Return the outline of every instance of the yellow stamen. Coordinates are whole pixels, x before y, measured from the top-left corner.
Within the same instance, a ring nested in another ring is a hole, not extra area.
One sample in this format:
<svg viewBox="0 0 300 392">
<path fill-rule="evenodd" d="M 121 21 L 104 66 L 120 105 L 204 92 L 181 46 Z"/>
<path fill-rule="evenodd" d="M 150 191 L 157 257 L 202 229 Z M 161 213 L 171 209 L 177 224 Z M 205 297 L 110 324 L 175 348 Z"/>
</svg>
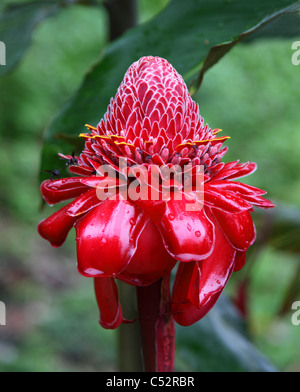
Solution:
<svg viewBox="0 0 300 392">
<path fill-rule="evenodd" d="M 112 141 L 110 137 L 106 136 L 98 135 L 93 135 L 82 133 L 78 136 L 81 137 L 90 139 L 94 139 L 98 138 Z"/>
<path fill-rule="evenodd" d="M 94 135 L 94 140 L 96 138 L 105 139 L 103 140 L 108 140 L 112 141 L 111 138 L 112 137 L 100 135 Z"/>
<path fill-rule="evenodd" d="M 110 138 L 114 140 L 115 139 L 119 140 L 117 139 L 125 139 L 125 137 L 123 136 L 113 135 L 109 136 L 112 137 Z"/>
<path fill-rule="evenodd" d="M 88 134 L 82 133 L 78 136 L 84 138 L 94 138 L 94 136 Z"/>
<path fill-rule="evenodd" d="M 116 145 L 125 145 L 133 147 L 135 147 L 135 145 L 129 143 L 123 142 L 115 142 Z"/>
<path fill-rule="evenodd" d="M 209 139 L 205 140 L 195 141 L 194 144 L 205 143 L 216 141 L 224 141 L 231 138 L 230 136 L 224 136 L 224 137 Z"/>
<path fill-rule="evenodd" d="M 176 146 L 176 148 L 181 147 L 189 146 L 193 146 L 195 144 L 188 142 L 186 143 L 180 144 Z"/>
<path fill-rule="evenodd" d="M 225 136 L 223 137 L 211 139 L 211 141 L 222 141 L 223 140 L 224 141 L 228 139 L 232 139 L 231 138 L 230 136 Z"/>
<path fill-rule="evenodd" d="M 221 130 L 223 129 L 216 129 L 215 133 L 214 131 L 213 134 L 214 135 L 215 135 L 223 131 Z"/>
<path fill-rule="evenodd" d="M 97 131 L 97 128 L 94 127 L 88 124 L 85 125 L 88 129 L 92 130 Z"/>
</svg>

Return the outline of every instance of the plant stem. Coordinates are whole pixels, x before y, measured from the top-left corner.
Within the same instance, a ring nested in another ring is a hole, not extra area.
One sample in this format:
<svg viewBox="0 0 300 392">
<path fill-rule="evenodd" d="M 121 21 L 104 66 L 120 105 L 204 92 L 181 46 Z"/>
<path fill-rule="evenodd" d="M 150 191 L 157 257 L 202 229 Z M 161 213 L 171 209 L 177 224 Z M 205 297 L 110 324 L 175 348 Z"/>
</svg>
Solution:
<svg viewBox="0 0 300 392">
<path fill-rule="evenodd" d="M 106 0 L 104 4 L 108 12 L 109 20 L 109 36 L 110 42 L 118 38 L 128 29 L 135 26 L 137 21 L 137 11 L 136 0 Z"/>
<path fill-rule="evenodd" d="M 128 324 L 122 323 L 118 329 L 119 363 L 119 370 L 123 372 L 137 372 L 142 370 L 141 346 L 139 332 L 138 323 L 132 323 Z M 109 41 L 112 41 L 120 37 L 128 29 L 135 26 L 137 21 L 137 9 L 136 0 L 104 0 L 104 5 L 107 10 L 109 21 Z M 118 280 L 119 293 L 123 312 L 126 318 L 131 319 L 136 318 L 136 296 L 134 288 Z"/>
<path fill-rule="evenodd" d="M 174 320 L 171 314 L 170 305 L 170 274 L 162 280 L 161 291 L 160 314 L 156 327 L 157 339 L 156 337 L 157 355 L 157 367 L 159 372 L 174 372 L 175 342 L 175 325 Z"/>
<path fill-rule="evenodd" d="M 139 326 L 137 322 L 127 324 L 123 323 L 119 326 L 118 331 L 119 332 L 118 339 L 119 354 L 118 358 L 119 362 L 119 371 L 124 372 L 142 372 L 142 358 Z M 129 285 L 123 282 L 118 281 L 119 294 L 121 299 L 123 315 L 129 320 L 133 320 L 137 318 L 137 305 L 135 287 Z"/>
<path fill-rule="evenodd" d="M 174 368 L 175 334 L 174 321 L 169 311 L 170 295 L 170 284 L 169 277 L 162 279 L 149 286 L 143 287 L 137 287 L 137 294 L 139 318 L 144 364 L 144 371 L 149 372 L 172 372 Z"/>
</svg>

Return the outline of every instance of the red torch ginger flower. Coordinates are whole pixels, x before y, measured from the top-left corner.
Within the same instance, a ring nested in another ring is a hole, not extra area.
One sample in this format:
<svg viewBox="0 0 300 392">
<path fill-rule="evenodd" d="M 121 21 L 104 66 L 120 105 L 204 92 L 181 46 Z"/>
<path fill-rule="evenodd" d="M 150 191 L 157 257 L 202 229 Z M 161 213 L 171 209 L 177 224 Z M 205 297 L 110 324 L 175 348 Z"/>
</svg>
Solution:
<svg viewBox="0 0 300 392">
<path fill-rule="evenodd" d="M 79 157 L 60 155 L 71 163 L 69 170 L 77 176 L 61 179 L 44 181 L 41 186 L 42 195 L 50 205 L 70 199 L 76 199 L 39 224 L 39 233 L 54 246 L 62 245 L 73 226 L 77 231 L 77 245 L 78 269 L 83 276 L 95 278 L 95 290 L 101 316 L 100 323 L 107 328 L 116 328 L 123 320 L 115 278 L 138 287 L 148 286 L 169 275 L 177 262 L 179 263 L 171 298 L 171 312 L 176 322 L 182 325 L 189 325 L 201 319 L 216 302 L 232 273 L 244 267 L 247 248 L 254 243 L 256 234 L 250 213 L 254 207 L 271 208 L 273 204 L 262 197 L 266 192 L 254 187 L 233 180 L 250 174 L 256 170 L 256 163 L 221 162 L 228 148 L 222 145 L 228 137 L 219 135 L 220 129 L 211 130 L 204 122 L 200 115 L 198 106 L 192 99 L 182 78 L 166 60 L 153 57 L 144 57 L 130 67 L 115 96 L 110 102 L 106 114 L 97 127 L 88 126 L 90 133 L 79 135 L 85 139 L 85 148 Z M 137 198 L 123 191 L 139 178 L 140 192 L 142 185 L 142 173 L 148 179 L 154 168 L 158 168 L 155 186 L 148 186 L 145 195 L 149 196 L 151 189 L 158 189 L 158 198 Z M 175 173 L 168 182 L 164 183 L 164 169 L 176 167 Z M 202 168 L 202 189 L 194 189 L 199 166 Z M 189 186 L 179 181 L 176 173 L 182 169 L 181 176 L 189 173 Z M 188 208 L 192 201 L 199 204 L 202 208 Z M 99 198 L 99 191 L 107 193 L 107 199 Z M 111 168 L 110 174 L 101 170 L 103 166 Z M 169 192 L 167 198 L 163 198 L 163 189 Z M 138 166 L 140 174 L 135 176 Z"/>
</svg>

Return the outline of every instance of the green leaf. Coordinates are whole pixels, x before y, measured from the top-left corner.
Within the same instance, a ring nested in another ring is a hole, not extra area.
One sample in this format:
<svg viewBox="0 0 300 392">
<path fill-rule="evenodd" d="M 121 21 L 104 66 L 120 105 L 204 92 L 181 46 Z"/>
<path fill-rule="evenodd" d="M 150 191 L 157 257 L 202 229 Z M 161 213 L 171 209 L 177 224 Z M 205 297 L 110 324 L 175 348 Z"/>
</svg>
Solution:
<svg viewBox="0 0 300 392">
<path fill-rule="evenodd" d="M 253 39 L 268 37 L 272 36 L 272 33 L 277 36 L 282 36 L 286 35 L 288 36 L 292 33 L 298 34 L 300 32 L 295 30 L 295 21 L 299 26 L 300 19 L 299 15 L 300 5 L 300 1 L 285 8 L 275 12 L 266 17 L 261 21 L 246 31 L 233 38 L 233 39 L 223 43 L 215 45 L 211 48 L 202 66 L 198 79 L 191 88 L 195 92 L 199 89 L 203 80 L 204 74 L 235 46 L 238 43 L 252 36 Z M 290 17 L 294 22 L 289 25 L 281 26 L 280 31 L 276 22 L 279 24 L 280 20 L 285 17 Z"/>
<path fill-rule="evenodd" d="M 252 40 L 263 38 L 285 38 L 298 37 L 299 39 L 300 34 L 299 13 L 293 13 L 291 14 L 286 14 L 277 19 L 270 23 L 264 26 L 248 38 L 245 42 L 252 42 Z"/>
<path fill-rule="evenodd" d="M 84 124 L 88 123 L 95 126 L 104 114 L 111 97 L 114 96 L 126 70 L 133 62 L 146 55 L 160 56 L 167 59 L 185 79 L 187 83 L 191 82 L 193 77 L 202 69 L 198 81 L 193 87 L 194 91 L 198 88 L 204 73 L 236 44 L 241 40 L 241 35 L 249 36 L 263 26 L 284 14 L 296 11 L 300 7 L 300 2 L 295 3 L 289 0 L 226 0 L 190 0 L 186 1 L 178 0 L 173 0 L 163 11 L 152 20 L 129 31 L 119 39 L 115 41 L 108 47 L 101 60 L 87 75 L 80 88 L 46 130 L 41 169 L 57 166 L 58 162 L 55 155 L 60 151 L 68 154 L 72 150 L 71 146 L 57 139 L 57 135 L 67 134 L 74 136 L 85 130 Z"/>
<path fill-rule="evenodd" d="M 177 336 L 176 341 L 176 360 L 179 368 L 185 367 L 184 371 L 201 372 L 277 372 L 276 367 L 262 354 L 254 347 L 245 331 L 243 321 L 227 297 L 223 294 L 213 309 L 209 312 L 207 316 L 190 327 L 182 327 L 178 326 L 176 332 Z"/>
<path fill-rule="evenodd" d="M 16 67 L 27 51 L 32 41 L 32 37 L 34 30 L 41 22 L 50 17 L 57 15 L 60 9 L 68 7 L 77 4 L 99 6 L 103 0 L 40 0 L 23 3 L 18 3 L 9 5 L 0 16 L 0 41 L 4 43 L 6 47 L 6 65 L 0 67 L 0 76 L 9 72 Z M 49 50 L 49 56 L 51 56 L 50 48 Z M 47 59 L 45 59 L 46 64 Z"/>
<path fill-rule="evenodd" d="M 6 46 L 6 66 L 0 66 L 0 75 L 4 75 L 15 67 L 22 58 L 30 45 L 32 39 L 32 35 L 35 28 L 40 22 L 49 17 L 55 15 L 58 11 L 60 1 L 36 1 L 32 2 L 12 5 L 6 9 L 0 17 L 0 39 Z"/>
</svg>

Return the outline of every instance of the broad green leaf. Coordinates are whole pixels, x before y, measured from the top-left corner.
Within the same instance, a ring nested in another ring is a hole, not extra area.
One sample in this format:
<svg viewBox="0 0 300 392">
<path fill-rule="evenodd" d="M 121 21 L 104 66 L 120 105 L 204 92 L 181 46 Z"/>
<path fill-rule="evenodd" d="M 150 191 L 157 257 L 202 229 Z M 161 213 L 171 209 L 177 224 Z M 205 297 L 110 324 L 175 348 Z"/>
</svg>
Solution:
<svg viewBox="0 0 300 392">
<path fill-rule="evenodd" d="M 42 21 L 47 18 L 56 14 L 59 9 L 59 1 L 32 1 L 34 2 L 16 4 L 9 7 L 5 11 L 0 17 L 0 39 L 6 46 L 6 66 L 0 66 L 0 75 L 3 75 L 8 72 L 17 65 L 30 45 L 34 28 Z"/>
<path fill-rule="evenodd" d="M 51 167 L 55 168 L 59 164 L 56 155 L 60 151 L 68 154 L 73 151 L 75 145 L 68 145 L 62 138 L 63 134 L 75 136 L 86 130 L 84 126 L 87 123 L 96 126 L 105 112 L 110 99 L 115 93 L 128 67 L 142 56 L 149 55 L 164 57 L 170 62 L 185 79 L 187 83 L 191 82 L 197 73 L 202 69 L 200 77 L 194 86 L 193 90 L 199 86 L 204 72 L 214 64 L 234 46 L 243 36 L 247 37 L 268 23 L 277 19 L 282 15 L 298 11 L 300 3 L 289 0 L 185 0 L 172 0 L 168 6 L 152 20 L 129 31 L 119 39 L 115 41 L 108 47 L 101 60 L 87 75 L 79 89 L 55 119 L 45 133 L 45 141 L 42 156 L 42 169 Z"/>
<path fill-rule="evenodd" d="M 248 39 L 253 39 L 276 36 L 289 36 L 292 34 L 297 35 L 300 33 L 294 28 L 296 23 L 299 27 L 300 17 L 299 13 L 300 7 L 300 2 L 297 2 L 268 16 L 256 25 L 233 39 L 223 43 L 213 46 L 210 50 L 203 64 L 197 81 L 193 85 L 191 89 L 196 92 L 200 88 L 205 72 L 214 65 L 239 42 Z M 288 17 L 290 24 L 282 25 L 281 20 Z"/>
<path fill-rule="evenodd" d="M 0 17 L 0 41 L 4 43 L 6 47 L 6 64 L 1 66 L 0 67 L 0 76 L 7 73 L 16 67 L 28 49 L 31 43 L 34 30 L 39 23 L 48 18 L 56 15 L 60 9 L 76 4 L 89 5 L 99 5 L 96 0 L 40 0 L 38 1 L 34 1 L 12 4 L 5 9 Z M 49 51 L 49 57 L 51 54 L 49 49 Z"/>
<path fill-rule="evenodd" d="M 277 368 L 254 347 L 246 333 L 244 328 L 243 321 L 227 297 L 223 294 L 213 309 L 209 312 L 207 316 L 190 327 L 182 327 L 178 326 L 176 332 L 177 336 L 176 341 L 176 356 L 178 367 L 185 366 L 185 371 L 200 372 L 277 372 Z"/>
<path fill-rule="evenodd" d="M 253 40 L 263 38 L 272 38 L 276 37 L 281 38 L 290 38 L 294 37 L 296 38 L 300 38 L 300 32 L 299 13 L 295 13 L 291 14 L 286 14 L 276 19 L 272 22 L 264 26 L 255 33 L 245 40 L 250 43 Z"/>
</svg>

